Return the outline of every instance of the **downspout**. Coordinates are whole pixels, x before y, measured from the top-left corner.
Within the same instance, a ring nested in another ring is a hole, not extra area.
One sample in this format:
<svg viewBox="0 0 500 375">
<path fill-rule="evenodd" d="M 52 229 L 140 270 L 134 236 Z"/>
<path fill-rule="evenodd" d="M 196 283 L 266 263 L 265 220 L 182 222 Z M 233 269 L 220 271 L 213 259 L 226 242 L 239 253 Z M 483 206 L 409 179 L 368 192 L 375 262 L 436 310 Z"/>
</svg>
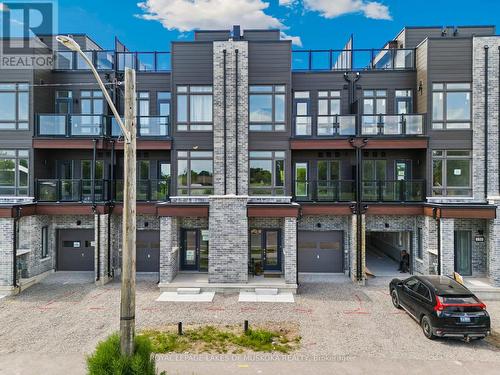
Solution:
<svg viewBox="0 0 500 375">
<path fill-rule="evenodd" d="M 96 157 L 97 153 L 96 149 L 97 145 L 97 139 L 93 139 L 93 151 L 92 170 L 92 183 L 91 188 L 92 200 L 92 204 L 95 205 L 95 188 L 96 168 Z"/>
<path fill-rule="evenodd" d="M 112 214 L 114 206 L 113 203 L 109 203 L 108 208 L 107 232 L 107 275 L 110 279 L 113 276 L 111 268 L 111 222 Z"/>
<path fill-rule="evenodd" d="M 17 235 L 17 229 L 19 218 L 20 220 L 21 212 L 22 208 L 18 206 L 15 207 L 16 213 L 13 222 L 13 277 L 12 284 L 14 288 L 16 288 L 20 285 L 17 284 L 17 240 L 18 242 Z"/>
<path fill-rule="evenodd" d="M 484 160 L 485 165 L 484 166 L 484 198 L 487 202 L 488 194 L 488 130 L 489 132 L 488 125 L 488 77 L 488 53 L 489 47 L 484 45 L 485 58 L 484 56 L 485 62 L 485 70 L 484 74 L 485 84 L 485 93 L 484 118 L 485 128 L 484 151 L 485 155 Z"/>
<path fill-rule="evenodd" d="M 109 193 L 110 195 L 108 201 L 113 202 L 115 201 L 115 183 L 114 179 L 115 179 L 114 175 L 115 165 L 115 140 L 111 140 L 111 144 L 110 167 L 110 182 Z"/>
<path fill-rule="evenodd" d="M 438 275 L 441 275 L 441 232 L 440 213 L 438 216 L 438 210 L 437 208 L 433 208 L 433 217 L 436 221 L 437 227 L 437 271 Z"/>
<path fill-rule="evenodd" d="M 96 241 L 97 259 L 97 263 L 96 268 L 97 272 L 96 273 L 96 279 L 94 280 L 99 281 L 100 279 L 100 214 L 95 204 L 92 205 L 92 210 L 95 216 L 96 214 L 97 216 L 97 225 L 96 232 L 97 230 Z"/>
<path fill-rule="evenodd" d="M 238 184 L 239 176 L 239 154 L 238 156 L 239 148 L 238 144 L 239 124 L 239 114 L 238 110 L 239 102 L 239 70 L 238 72 L 239 66 L 238 62 L 239 54 L 239 50 L 235 48 L 235 71 L 236 69 L 235 76 L 235 112 L 235 160 L 235 183 L 236 195 L 240 194 L 239 193 L 239 188 Z"/>
<path fill-rule="evenodd" d="M 224 48 L 223 53 L 223 116 L 224 120 L 223 122 L 224 130 L 223 128 L 224 142 L 224 195 L 228 194 L 227 193 L 227 152 L 226 148 L 227 144 L 226 138 L 227 126 L 227 109 L 226 86 L 226 60 L 227 56 L 226 55 L 227 52 Z"/>
</svg>

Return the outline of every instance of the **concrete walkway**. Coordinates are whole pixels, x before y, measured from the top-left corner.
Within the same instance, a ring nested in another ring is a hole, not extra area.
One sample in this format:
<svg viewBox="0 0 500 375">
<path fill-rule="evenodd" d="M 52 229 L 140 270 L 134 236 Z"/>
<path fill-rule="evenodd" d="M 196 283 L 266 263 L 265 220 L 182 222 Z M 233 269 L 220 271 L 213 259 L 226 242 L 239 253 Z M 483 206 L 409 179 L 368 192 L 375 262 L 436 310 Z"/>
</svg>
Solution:
<svg viewBox="0 0 500 375">
<path fill-rule="evenodd" d="M 396 261 L 378 251 L 375 250 L 368 246 L 366 248 L 366 265 L 369 270 L 373 275 L 378 276 L 406 277 L 410 274 L 402 274 L 398 271 L 399 265 Z"/>
</svg>

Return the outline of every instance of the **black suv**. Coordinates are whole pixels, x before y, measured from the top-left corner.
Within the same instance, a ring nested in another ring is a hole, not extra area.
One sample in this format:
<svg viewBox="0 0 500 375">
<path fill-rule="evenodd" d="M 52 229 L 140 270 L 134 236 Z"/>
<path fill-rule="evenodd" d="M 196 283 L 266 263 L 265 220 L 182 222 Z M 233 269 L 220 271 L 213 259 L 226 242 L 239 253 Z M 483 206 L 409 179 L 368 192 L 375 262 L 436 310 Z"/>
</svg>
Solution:
<svg viewBox="0 0 500 375">
<path fill-rule="evenodd" d="M 414 276 L 404 280 L 393 279 L 390 284 L 390 292 L 393 305 L 397 308 L 402 308 L 421 325 L 424 335 L 431 340 L 437 337 L 458 337 L 466 340 L 473 339 L 481 339 L 490 334 L 490 318 L 485 305 L 476 296 L 460 283 L 447 276 Z"/>
</svg>

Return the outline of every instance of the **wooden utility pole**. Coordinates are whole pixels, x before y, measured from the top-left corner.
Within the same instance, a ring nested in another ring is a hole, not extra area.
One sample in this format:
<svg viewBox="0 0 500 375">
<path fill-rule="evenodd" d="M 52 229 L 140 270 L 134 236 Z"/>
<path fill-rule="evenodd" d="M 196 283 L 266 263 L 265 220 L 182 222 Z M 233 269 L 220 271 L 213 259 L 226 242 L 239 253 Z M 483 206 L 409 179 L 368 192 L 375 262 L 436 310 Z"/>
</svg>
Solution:
<svg viewBox="0 0 500 375">
<path fill-rule="evenodd" d="M 124 148 L 124 180 L 123 203 L 122 254 L 122 270 L 121 293 L 120 322 L 120 339 L 121 354 L 125 356 L 131 356 L 134 352 L 135 326 L 136 263 L 136 89 L 136 81 L 135 70 L 126 67 L 125 74 L 125 127 L 128 131 L 130 136 L 129 142 L 125 141 Z"/>
</svg>

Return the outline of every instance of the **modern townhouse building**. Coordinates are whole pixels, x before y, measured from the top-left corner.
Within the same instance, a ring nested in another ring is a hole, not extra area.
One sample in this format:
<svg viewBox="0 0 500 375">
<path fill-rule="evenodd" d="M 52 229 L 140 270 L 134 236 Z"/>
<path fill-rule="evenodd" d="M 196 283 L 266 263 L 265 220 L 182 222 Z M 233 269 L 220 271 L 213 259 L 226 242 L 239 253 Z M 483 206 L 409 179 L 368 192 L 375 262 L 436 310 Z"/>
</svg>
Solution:
<svg viewBox="0 0 500 375">
<path fill-rule="evenodd" d="M 125 66 L 137 69 L 138 148 L 137 175 L 137 272 L 157 272 L 160 288 L 189 285 L 210 288 L 268 286 L 296 290 L 300 274 L 343 274 L 358 282 L 364 282 L 367 270 L 377 274 L 384 259 L 398 260 L 402 248 L 410 252 L 410 273 L 452 274 L 488 278 L 493 285 L 500 286 L 500 223 L 497 206 L 500 202 L 499 83 L 500 37 L 493 26 L 461 27 L 407 27 L 380 49 L 354 49 L 352 37 L 342 50 L 294 50 L 290 41 L 280 39 L 280 30 L 211 30 L 194 32 L 194 40 L 171 42 L 170 52 L 131 52 L 117 40 L 113 51 L 103 50 L 86 35 L 72 35 L 97 67 L 119 110 L 123 113 L 123 74 Z M 123 165 L 123 140 L 100 91 L 83 60 L 73 52 L 56 47 L 57 65 L 51 70 L 0 70 L 0 288 L 13 291 L 53 271 L 94 271 L 96 282 L 103 283 L 120 274 Z M 40 41 L 53 47 L 54 36 L 43 36 Z"/>
</svg>

